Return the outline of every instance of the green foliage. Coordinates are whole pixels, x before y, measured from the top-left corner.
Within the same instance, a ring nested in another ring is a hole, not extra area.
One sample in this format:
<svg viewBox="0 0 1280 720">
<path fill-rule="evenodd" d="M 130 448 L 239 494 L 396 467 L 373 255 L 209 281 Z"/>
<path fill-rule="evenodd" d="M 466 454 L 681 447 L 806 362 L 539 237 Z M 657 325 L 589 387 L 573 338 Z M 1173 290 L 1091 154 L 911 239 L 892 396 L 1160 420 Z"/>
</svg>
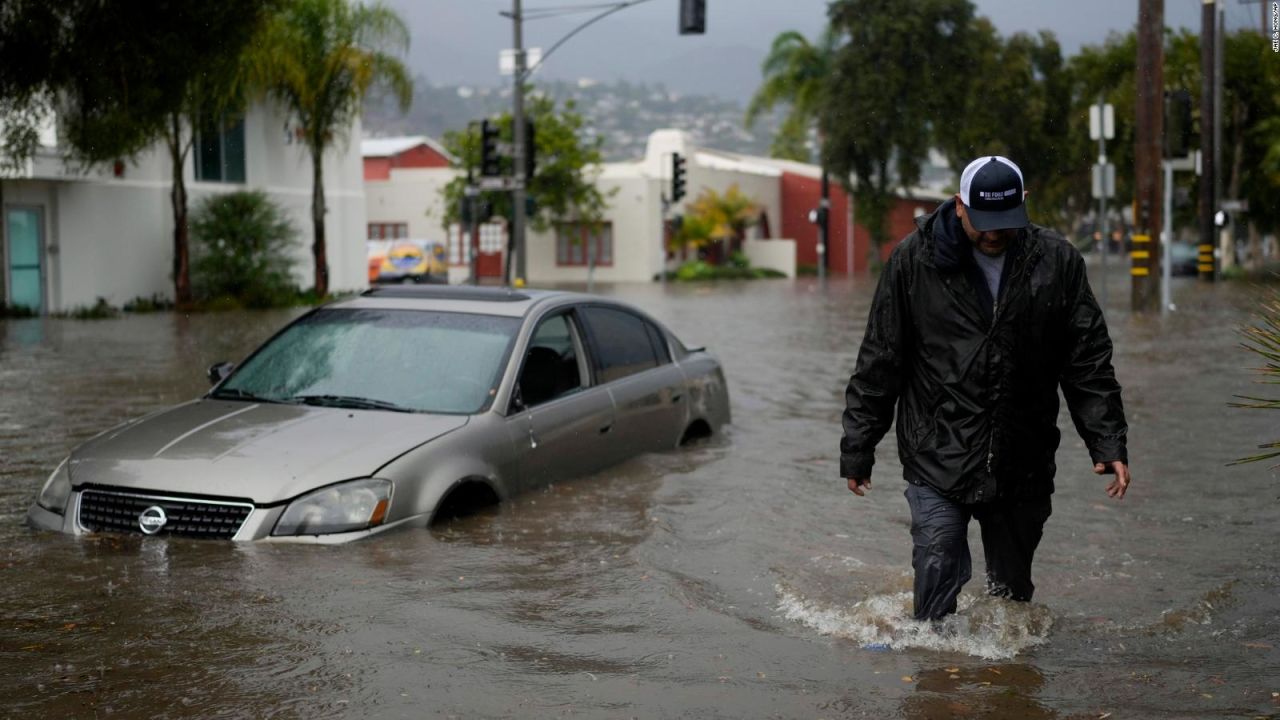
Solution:
<svg viewBox="0 0 1280 720">
<path fill-rule="evenodd" d="M 800 32 L 790 31 L 779 34 L 774 40 L 762 66 L 764 81 L 751 100 L 746 112 L 744 123 L 749 130 L 762 114 L 780 105 L 790 106 L 788 112 L 774 140 L 771 152 L 776 157 L 805 162 L 811 161 L 811 154 L 806 144 L 808 132 L 815 124 L 826 99 L 827 83 L 840 36 L 828 28 L 817 43 L 810 43 Z"/>
<path fill-rule="evenodd" d="M 1280 385 L 1280 292 L 1272 291 L 1262 303 L 1258 316 L 1258 324 L 1242 329 L 1243 338 L 1242 347 L 1263 359 L 1264 365 L 1256 370 L 1262 376 L 1257 382 L 1269 385 Z M 1280 399 L 1243 396 L 1237 396 L 1242 402 L 1231 403 L 1232 407 L 1259 409 L 1280 409 Z M 1280 440 L 1258 446 L 1265 452 L 1236 460 L 1232 465 L 1280 457 Z"/>
<path fill-rule="evenodd" d="M 125 303 L 122 307 L 123 312 L 142 314 L 161 312 L 171 310 L 175 307 L 175 303 L 157 293 L 147 297 L 139 296 Z"/>
<path fill-rule="evenodd" d="M 324 219 L 323 155 L 334 142 L 345 137 L 360 112 L 364 97 L 376 83 L 383 85 L 395 95 L 404 110 L 412 100 L 412 82 L 405 67 L 397 57 L 408 49 L 409 35 L 406 24 L 395 12 L 380 4 L 365 5 L 344 0 L 286 0 L 284 9 L 271 18 L 252 57 L 257 85 L 264 87 L 287 107 L 296 130 L 310 152 L 313 172 L 312 216 L 316 295 L 324 296 L 329 291 Z"/>
<path fill-rule="evenodd" d="M 37 317 L 37 313 L 30 307 L 23 305 L 14 305 L 0 304 L 0 319 L 8 318 L 13 319 L 20 319 Z"/>
<path fill-rule="evenodd" d="M 823 163 L 854 197 L 857 215 L 873 239 L 873 257 L 879 258 L 878 248 L 888 241 L 887 216 L 897 190 L 917 184 L 922 164 L 938 130 L 933 123 L 958 113 L 965 105 L 965 95 L 980 86 L 971 81 L 975 39 L 974 7 L 969 0 L 918 0 L 907 4 L 893 0 L 835 0 L 828 6 L 831 29 L 848 40 L 836 50 L 819 119 L 819 129 L 824 138 Z"/>
<path fill-rule="evenodd" d="M 1222 152 L 1223 193 L 1226 197 L 1248 199 L 1250 207 L 1248 218 L 1266 233 L 1280 227 L 1280 206 L 1273 200 L 1280 187 L 1280 149 L 1275 150 L 1274 162 L 1268 163 L 1268 149 L 1280 147 L 1280 92 L 1280 64 L 1257 62 L 1269 52 L 1267 41 L 1256 32 L 1244 29 L 1224 35 L 1224 66 Z M 1100 46 L 1086 46 L 1068 62 L 1072 98 L 1070 140 L 1073 147 L 1061 171 L 1072 180 L 1061 204 L 1076 210 L 1091 203 L 1088 173 L 1096 155 L 1096 141 L 1088 141 L 1088 107 L 1097 102 L 1098 95 L 1115 106 L 1116 138 L 1107 143 L 1109 160 L 1117 166 L 1117 197 L 1132 198 L 1135 134 L 1133 119 L 1135 112 L 1136 35 L 1132 32 L 1113 36 Z M 1185 29 L 1166 32 L 1164 74 L 1166 90 L 1188 90 L 1193 100 L 1193 119 L 1198 121 L 1201 89 L 1199 34 Z M 1198 207 L 1194 204 L 1175 214 L 1175 224 L 1195 222 Z M 1175 176 L 1178 186 L 1194 192 L 1199 179 L 1186 172 Z M 1193 135 L 1193 149 L 1199 140 Z"/>
<path fill-rule="evenodd" d="M 695 260 L 684 263 L 670 276 L 679 281 L 688 282 L 722 280 L 739 280 L 785 278 L 785 274 L 776 270 L 764 268 L 753 268 L 746 264 L 743 257 L 744 264 L 740 265 L 734 264 L 719 266 L 713 265 L 702 260 Z"/>
<path fill-rule="evenodd" d="M 0 111 L 6 119 L 4 146 L 26 158 L 35 147 L 32 132 L 41 108 L 57 97 L 60 108 L 59 131 L 76 160 L 89 165 L 131 156 L 149 147 L 162 133 L 170 115 L 183 104 L 190 83 L 227 58 L 237 57 L 253 36 L 258 22 L 279 0 L 225 0 L 174 4 L 165 0 L 60 0 L 51 3 L 32 0 L 4 0 L 0 7 Z"/>
<path fill-rule="evenodd" d="M 299 296 L 291 274 L 292 263 L 291 254 L 297 233 L 282 211 L 262 191 L 244 191 L 212 196 L 202 202 L 192 216 L 194 251 L 192 269 L 194 296 L 198 303 L 231 303 L 252 308 L 280 307 L 294 304 Z"/>
<path fill-rule="evenodd" d="M 714 219 L 696 213 L 692 213 L 683 217 L 681 224 L 674 234 L 671 240 L 671 249 L 676 250 L 684 247 L 701 248 L 708 246 L 713 242 L 716 223 Z"/>
<path fill-rule="evenodd" d="M 1087 129 L 1072 128 L 1071 77 L 1054 34 L 1045 30 L 1034 36 L 1022 32 L 1002 39 L 987 18 L 977 18 L 964 41 L 970 64 L 965 73 L 982 80 L 970 84 L 958 107 L 940 116 L 935 131 L 935 144 L 958 172 L 977 156 L 996 154 L 1014 159 L 1023 169 L 1036 223 L 1061 227 L 1069 211 L 1073 215 L 1088 207 L 1089 165 L 1096 156 L 1096 146 L 1090 153 Z M 1085 197 L 1073 207 L 1068 201 L 1073 190 L 1084 187 Z"/>
<path fill-rule="evenodd" d="M 93 305 L 75 307 L 67 311 L 52 314 L 56 317 L 85 320 L 111 319 L 119 316 L 120 310 L 109 304 L 105 298 L 99 296 Z"/>
<path fill-rule="evenodd" d="M 572 101 L 566 101 L 562 108 L 557 108 L 555 101 L 546 96 L 531 93 L 525 112 L 535 125 L 536 164 L 534 176 L 527 186 L 528 196 L 536 206 L 529 218 L 530 227 L 539 232 L 546 232 L 556 222 L 579 222 L 589 224 L 602 222 L 607 203 L 606 195 L 600 191 L 595 182 L 602 162 L 602 137 L 584 141 L 585 121 Z M 463 131 L 444 134 L 444 145 L 457 160 L 455 167 L 478 179 L 481 150 L 479 123 Z M 444 228 L 461 221 L 459 209 L 467 182 L 466 176 L 458 176 L 443 188 L 444 210 L 441 223 Z M 484 192 L 480 196 L 493 207 L 495 216 L 511 218 L 511 192 Z M 501 136 L 506 143 L 513 138 L 511 114 L 505 113 L 498 118 Z"/>
<path fill-rule="evenodd" d="M 733 184 L 722 194 L 710 188 L 705 189 L 689 206 L 680 227 L 671 241 L 674 248 L 689 247 L 703 249 L 715 243 L 728 242 L 731 254 L 729 264 L 735 256 L 745 262 L 745 256 L 740 251 L 740 245 L 745 236 L 746 230 L 758 222 L 761 212 L 761 205 L 742 191 L 737 184 Z"/>
</svg>

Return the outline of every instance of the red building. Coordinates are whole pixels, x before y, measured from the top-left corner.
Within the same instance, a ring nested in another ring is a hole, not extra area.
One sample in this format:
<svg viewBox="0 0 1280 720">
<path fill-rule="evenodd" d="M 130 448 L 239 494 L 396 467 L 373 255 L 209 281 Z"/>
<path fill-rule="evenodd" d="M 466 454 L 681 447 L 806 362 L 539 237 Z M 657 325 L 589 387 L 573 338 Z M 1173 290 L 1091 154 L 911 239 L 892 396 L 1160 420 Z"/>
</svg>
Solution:
<svg viewBox="0 0 1280 720">
<path fill-rule="evenodd" d="M 449 167 L 452 159 L 449 153 L 435 141 L 425 136 L 365 139 L 361 143 L 365 180 L 389 180 L 391 168 L 438 168 Z"/>
<path fill-rule="evenodd" d="M 781 221 L 776 236 L 796 240 L 797 266 L 816 266 L 818 262 L 818 228 L 809 219 L 810 211 L 818 207 L 820 199 L 820 167 L 808 164 L 774 160 L 762 160 L 783 169 L 780 184 Z M 869 271 L 871 242 L 867 229 L 854 218 L 855 232 L 851 243 L 849 233 L 851 199 L 834 179 L 830 184 L 829 259 L 827 267 L 832 274 L 863 274 Z M 931 212 L 949 196 L 931 190 L 916 189 L 895 199 L 888 218 L 889 242 L 881 248 L 881 260 L 887 259 L 897 243 L 915 228 L 914 217 Z"/>
</svg>

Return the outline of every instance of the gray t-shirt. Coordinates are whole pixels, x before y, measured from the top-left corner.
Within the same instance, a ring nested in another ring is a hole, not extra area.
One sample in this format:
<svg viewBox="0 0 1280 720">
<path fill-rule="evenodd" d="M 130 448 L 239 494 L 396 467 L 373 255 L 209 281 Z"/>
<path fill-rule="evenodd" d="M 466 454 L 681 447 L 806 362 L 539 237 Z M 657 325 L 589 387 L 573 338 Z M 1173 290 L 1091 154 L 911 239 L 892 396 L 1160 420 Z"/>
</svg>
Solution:
<svg viewBox="0 0 1280 720">
<path fill-rule="evenodd" d="M 976 248 L 972 248 L 973 256 L 982 271 L 991 293 L 991 297 L 995 299 L 999 297 L 1000 280 L 1007 253 L 1002 253 L 998 256 L 993 257 L 985 255 Z"/>
</svg>

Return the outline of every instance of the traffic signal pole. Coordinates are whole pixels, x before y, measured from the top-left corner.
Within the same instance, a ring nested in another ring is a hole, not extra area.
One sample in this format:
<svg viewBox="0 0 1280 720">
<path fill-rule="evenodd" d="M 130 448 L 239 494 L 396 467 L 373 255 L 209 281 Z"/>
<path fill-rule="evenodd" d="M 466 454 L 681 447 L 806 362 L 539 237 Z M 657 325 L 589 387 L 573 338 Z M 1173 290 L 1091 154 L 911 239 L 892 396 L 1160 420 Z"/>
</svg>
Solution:
<svg viewBox="0 0 1280 720">
<path fill-rule="evenodd" d="M 526 135 L 524 106 L 525 56 L 522 31 L 523 18 L 521 0 L 513 0 L 513 32 L 515 68 L 514 75 L 513 110 L 513 162 L 512 231 L 510 250 L 515 256 L 515 274 L 517 281 L 522 284 L 526 277 L 527 266 L 526 227 L 525 147 Z M 506 284 L 511 285 L 511 260 L 506 263 L 507 271 Z"/>
<path fill-rule="evenodd" d="M 1152 312 L 1158 309 L 1160 277 L 1157 273 L 1161 252 L 1159 240 L 1161 236 L 1163 113 L 1163 52 L 1164 0 L 1139 0 L 1135 119 L 1135 202 L 1132 264 L 1130 269 L 1132 284 L 1131 303 L 1134 312 Z"/>
<path fill-rule="evenodd" d="M 1214 128 L 1217 117 L 1214 108 L 1216 97 L 1216 56 L 1215 52 L 1217 9 L 1215 0 L 1202 0 L 1201 59 L 1201 89 L 1200 140 L 1202 171 L 1199 183 L 1199 217 L 1198 275 L 1200 280 L 1213 282 L 1216 278 L 1214 214 L 1216 210 L 1215 203 L 1216 156 L 1214 145 L 1216 137 Z"/>
<path fill-rule="evenodd" d="M 512 11 L 498 13 L 512 19 L 514 48 L 513 134 L 512 223 L 506 268 L 506 281 L 510 285 L 513 254 L 515 259 L 515 277 L 521 283 L 525 282 L 527 272 L 526 213 L 527 182 L 525 145 L 533 140 L 526 135 L 526 126 L 523 89 L 528 76 L 557 49 L 581 31 L 610 15 L 633 6 L 646 3 L 652 0 L 626 0 L 598 5 L 562 6 L 530 9 L 530 19 L 539 19 L 578 12 L 582 10 L 603 9 L 600 13 L 579 25 L 551 46 L 531 67 L 527 67 L 527 58 L 523 44 L 522 26 L 525 19 L 521 0 L 512 0 Z M 704 34 L 706 23 L 705 10 L 706 0 L 681 0 L 679 11 L 679 34 Z"/>
</svg>

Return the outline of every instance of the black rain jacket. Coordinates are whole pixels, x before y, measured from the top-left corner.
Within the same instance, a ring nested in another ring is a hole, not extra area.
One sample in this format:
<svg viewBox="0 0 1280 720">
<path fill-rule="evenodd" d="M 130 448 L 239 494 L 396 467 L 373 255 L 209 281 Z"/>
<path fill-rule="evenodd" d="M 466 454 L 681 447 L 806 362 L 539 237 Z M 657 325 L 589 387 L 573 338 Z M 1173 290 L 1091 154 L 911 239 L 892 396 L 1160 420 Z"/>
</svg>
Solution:
<svg viewBox="0 0 1280 720">
<path fill-rule="evenodd" d="M 952 500 L 968 503 L 1052 494 L 1060 434 L 1057 426 L 1059 385 L 1075 425 L 1094 462 L 1128 461 L 1121 392 L 1111 364 L 1112 346 L 1101 311 L 1090 289 L 1082 256 L 1057 232 L 1031 224 L 1009 245 L 998 298 L 992 298 L 956 213 L 954 197 L 917 222 L 917 229 L 899 244 L 882 270 L 854 372 L 847 387 L 841 446 L 841 475 L 846 478 L 871 478 L 875 447 L 889 429 L 897 406 L 896 434 L 905 480 L 930 486 Z"/>
</svg>

